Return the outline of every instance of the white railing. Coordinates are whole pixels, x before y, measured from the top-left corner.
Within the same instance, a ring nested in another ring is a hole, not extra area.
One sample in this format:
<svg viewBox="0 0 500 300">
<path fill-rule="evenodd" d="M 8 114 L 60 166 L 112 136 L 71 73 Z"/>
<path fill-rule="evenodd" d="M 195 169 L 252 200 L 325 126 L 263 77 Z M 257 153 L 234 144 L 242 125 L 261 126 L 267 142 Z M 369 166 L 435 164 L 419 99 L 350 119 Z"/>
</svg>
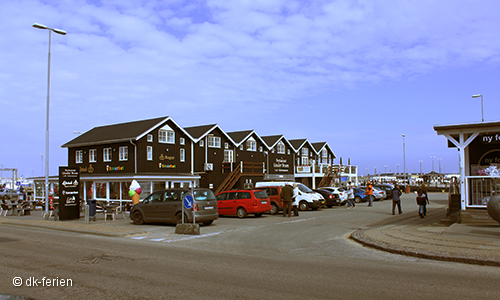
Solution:
<svg viewBox="0 0 500 300">
<path fill-rule="evenodd" d="M 493 195 L 500 193 L 500 177 L 482 176 L 466 176 L 466 186 L 468 198 L 466 202 L 466 207 L 477 208 L 486 208 L 489 200 Z"/>
</svg>

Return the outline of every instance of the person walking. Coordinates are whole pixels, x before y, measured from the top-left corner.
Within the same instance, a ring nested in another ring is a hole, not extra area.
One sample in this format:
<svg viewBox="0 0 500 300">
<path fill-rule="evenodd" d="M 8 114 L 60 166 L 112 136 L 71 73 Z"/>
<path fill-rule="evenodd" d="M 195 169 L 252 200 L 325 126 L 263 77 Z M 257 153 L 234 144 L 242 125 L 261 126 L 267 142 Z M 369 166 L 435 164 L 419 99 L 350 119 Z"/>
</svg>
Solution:
<svg viewBox="0 0 500 300">
<path fill-rule="evenodd" d="M 281 191 L 280 196 L 282 200 L 283 206 L 283 217 L 287 217 L 285 216 L 291 217 L 291 209 L 293 194 L 294 194 L 292 186 L 285 184 Z"/>
<path fill-rule="evenodd" d="M 428 197 L 428 193 L 424 183 L 422 184 L 417 191 L 417 197 L 416 199 L 419 206 L 419 214 L 420 218 L 424 218 L 425 215 L 426 217 L 426 206 L 429 202 Z"/>
<path fill-rule="evenodd" d="M 355 200 L 354 202 L 355 197 L 353 187 L 351 183 L 352 182 L 349 182 L 347 194 L 347 209 L 350 209 L 352 205 L 352 208 L 355 208 Z"/>
<path fill-rule="evenodd" d="M 402 214 L 401 201 L 400 197 L 402 194 L 401 190 L 399 188 L 398 184 L 396 183 L 391 191 L 392 199 L 392 215 L 394 215 L 396 206 L 397 206 L 399 215 L 400 214 Z"/>
<path fill-rule="evenodd" d="M 299 197 L 299 189 L 297 184 L 295 182 L 293 185 L 293 191 L 292 204 L 293 215 L 294 217 L 298 217 L 299 216 L 299 212 L 298 205 L 297 201 Z"/>
<path fill-rule="evenodd" d="M 368 196 L 368 200 L 369 202 L 368 207 L 372 207 L 373 195 L 373 189 L 372 185 L 370 181 L 368 181 L 367 186 L 366 192 L 363 194 Z"/>
</svg>

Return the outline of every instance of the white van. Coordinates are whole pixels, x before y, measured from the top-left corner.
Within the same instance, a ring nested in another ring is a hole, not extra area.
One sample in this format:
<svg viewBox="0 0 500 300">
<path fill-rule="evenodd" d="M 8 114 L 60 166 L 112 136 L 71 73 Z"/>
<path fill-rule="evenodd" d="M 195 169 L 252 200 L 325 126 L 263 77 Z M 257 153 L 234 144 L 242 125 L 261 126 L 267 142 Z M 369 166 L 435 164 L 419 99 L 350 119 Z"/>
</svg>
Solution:
<svg viewBox="0 0 500 300">
<path fill-rule="evenodd" d="M 315 210 L 323 206 L 325 201 L 323 197 L 320 194 L 316 193 L 303 184 L 294 182 L 257 182 L 255 185 L 256 188 L 262 187 L 266 187 L 279 186 L 281 187 L 287 184 L 293 186 L 293 184 L 297 184 L 299 191 L 299 195 L 292 204 L 298 206 L 301 211 L 306 211 L 310 208 Z"/>
</svg>

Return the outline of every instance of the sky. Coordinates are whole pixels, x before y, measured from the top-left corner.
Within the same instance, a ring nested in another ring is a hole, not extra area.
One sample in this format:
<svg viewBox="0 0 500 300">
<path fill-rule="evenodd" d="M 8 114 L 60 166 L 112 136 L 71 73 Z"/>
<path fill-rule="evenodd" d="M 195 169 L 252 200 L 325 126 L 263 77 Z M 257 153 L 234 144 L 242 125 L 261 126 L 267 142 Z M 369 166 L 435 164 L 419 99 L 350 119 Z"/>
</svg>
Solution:
<svg viewBox="0 0 500 300">
<path fill-rule="evenodd" d="M 417 172 L 441 171 L 447 173 L 459 171 L 457 149 L 447 149 L 447 140 L 432 129 L 436 125 L 480 122 L 482 117 L 481 100 L 471 95 L 483 94 L 484 121 L 499 121 L 495 111 L 500 111 L 500 2 L 496 0 L 413 0 L 305 1 L 283 0 L 165 0 L 137 1 L 115 0 L 106 1 L 78 0 L 18 0 L 0 2 L 0 100 L 1 118 L 0 167 L 19 169 L 18 176 L 43 176 L 44 169 L 49 31 L 32 28 L 34 22 L 66 31 L 66 36 L 51 33 L 50 96 L 50 175 L 56 175 L 60 166 L 67 165 L 67 149 L 60 146 L 82 133 L 98 126 L 169 116 L 183 128 L 216 123 L 226 132 L 254 129 L 261 136 L 282 134 L 288 139 L 307 139 L 311 142 L 328 142 L 338 159 L 359 166 L 359 175 L 398 171 Z"/>
</svg>

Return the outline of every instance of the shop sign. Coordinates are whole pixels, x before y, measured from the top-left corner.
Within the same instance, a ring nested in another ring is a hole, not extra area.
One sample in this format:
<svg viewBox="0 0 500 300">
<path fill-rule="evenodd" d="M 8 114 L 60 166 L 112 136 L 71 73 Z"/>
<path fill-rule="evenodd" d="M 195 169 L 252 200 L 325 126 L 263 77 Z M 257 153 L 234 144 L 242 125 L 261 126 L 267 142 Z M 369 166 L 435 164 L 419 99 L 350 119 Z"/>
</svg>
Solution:
<svg viewBox="0 0 500 300">
<path fill-rule="evenodd" d="M 107 165 L 106 167 L 106 171 L 124 171 L 125 169 L 125 167 L 123 166 L 118 166 L 114 167 Z"/>
<path fill-rule="evenodd" d="M 499 144 L 500 142 L 500 134 L 498 133 L 494 133 L 496 134 L 490 134 L 481 136 L 481 139 L 482 143 L 487 144 Z"/>
<path fill-rule="evenodd" d="M 59 214 L 60 220 L 79 219 L 80 213 L 80 198 L 79 193 L 80 181 L 80 177 L 79 168 L 59 167 L 59 210 Z"/>
<path fill-rule="evenodd" d="M 273 162 L 274 172 L 279 173 L 287 173 L 289 170 L 289 165 L 286 159 L 278 158 L 276 158 L 276 162 L 274 164 Z"/>
<path fill-rule="evenodd" d="M 311 166 L 297 166 L 297 173 L 311 173 Z"/>
<path fill-rule="evenodd" d="M 91 163 L 88 167 L 86 167 L 80 166 L 80 173 L 88 173 L 90 174 L 94 172 L 94 169 Z"/>
<path fill-rule="evenodd" d="M 169 169 L 176 168 L 176 165 L 172 164 L 167 164 L 159 163 L 159 168 L 161 169 L 165 169 L 165 168 Z"/>
<path fill-rule="evenodd" d="M 170 156 L 162 154 L 159 156 L 159 160 L 174 160 L 175 158 L 175 156 Z"/>
</svg>

